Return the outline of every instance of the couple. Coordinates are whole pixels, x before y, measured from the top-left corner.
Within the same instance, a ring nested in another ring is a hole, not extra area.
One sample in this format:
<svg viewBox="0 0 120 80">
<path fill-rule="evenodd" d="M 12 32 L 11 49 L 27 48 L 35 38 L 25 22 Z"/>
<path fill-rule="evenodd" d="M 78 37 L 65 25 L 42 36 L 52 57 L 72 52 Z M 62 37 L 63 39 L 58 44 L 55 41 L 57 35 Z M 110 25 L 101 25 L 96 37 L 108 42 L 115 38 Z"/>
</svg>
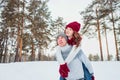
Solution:
<svg viewBox="0 0 120 80">
<path fill-rule="evenodd" d="M 95 80 L 94 77 L 93 73 L 94 74 L 92 67 L 92 66 L 89 60 L 85 55 L 83 51 L 81 50 L 80 43 L 82 39 L 78 32 L 80 29 L 80 23 L 79 23 L 75 21 L 76 22 L 72 22 L 67 25 L 65 29 L 65 33 L 66 34 L 62 33 L 57 36 L 57 46 L 58 44 L 56 51 L 56 58 L 57 60 L 60 64 L 59 70 L 60 76 L 61 74 L 60 80 Z"/>
</svg>

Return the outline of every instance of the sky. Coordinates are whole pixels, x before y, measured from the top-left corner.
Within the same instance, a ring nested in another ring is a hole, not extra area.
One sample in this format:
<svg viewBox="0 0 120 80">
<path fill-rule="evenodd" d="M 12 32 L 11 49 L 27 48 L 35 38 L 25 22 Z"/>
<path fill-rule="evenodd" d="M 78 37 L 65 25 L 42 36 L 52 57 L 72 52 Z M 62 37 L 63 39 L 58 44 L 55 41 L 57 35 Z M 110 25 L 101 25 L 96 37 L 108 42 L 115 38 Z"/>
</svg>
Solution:
<svg viewBox="0 0 120 80">
<path fill-rule="evenodd" d="M 0 63 L 0 80 L 59 80 L 59 67 L 58 62 L 54 61 L 37 61 L 35 62 L 23 62 L 7 63 Z M 106 61 L 100 62 L 102 61 L 99 61 L 95 62 L 91 62 L 91 63 L 93 67 L 94 72 L 95 80 L 120 80 L 119 72 L 120 70 L 120 62 L 118 61 Z"/>
<path fill-rule="evenodd" d="M 80 16 L 79 12 L 83 11 L 92 1 L 93 0 L 50 0 L 48 3 L 49 10 L 51 11 L 51 14 L 54 20 L 55 19 L 59 16 L 59 17 L 63 17 L 63 21 L 67 22 L 67 25 L 69 22 L 76 21 L 77 21 L 81 23 L 81 28 L 83 24 L 82 21 L 82 16 Z M 99 43 L 97 39 L 93 38 L 92 39 L 88 39 L 88 37 L 87 36 L 83 36 L 82 45 L 82 47 L 86 54 L 89 55 L 89 53 L 96 54 L 100 55 L 99 47 Z M 113 34 L 109 33 L 108 36 L 109 47 L 110 53 L 111 54 L 115 55 L 115 47 Z M 103 45 L 102 43 L 103 47 L 103 53 L 105 54 L 103 54 L 105 57 L 106 59 L 106 48 L 105 44 L 106 45 L 105 41 L 105 37 L 102 36 L 102 41 Z"/>
<path fill-rule="evenodd" d="M 53 18 L 57 18 L 59 15 L 59 17 L 63 17 L 65 22 L 70 23 L 68 22 L 75 21 L 81 22 L 81 18 L 82 18 L 79 13 L 84 10 L 91 1 L 92 0 L 49 0 L 48 5 L 49 8 L 51 12 L 51 14 Z"/>
</svg>

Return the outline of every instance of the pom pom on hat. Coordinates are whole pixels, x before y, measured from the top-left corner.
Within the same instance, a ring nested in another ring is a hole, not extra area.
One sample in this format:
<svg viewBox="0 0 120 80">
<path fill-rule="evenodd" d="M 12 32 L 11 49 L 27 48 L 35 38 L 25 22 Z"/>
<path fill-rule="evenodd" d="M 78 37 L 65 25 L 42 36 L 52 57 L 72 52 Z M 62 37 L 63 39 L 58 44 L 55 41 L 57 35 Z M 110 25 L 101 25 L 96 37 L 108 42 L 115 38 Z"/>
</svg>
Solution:
<svg viewBox="0 0 120 80">
<path fill-rule="evenodd" d="M 68 27 L 74 29 L 72 30 L 78 32 L 80 30 L 81 24 L 76 21 L 72 22 L 67 25 L 66 26 L 67 29 Z"/>
</svg>

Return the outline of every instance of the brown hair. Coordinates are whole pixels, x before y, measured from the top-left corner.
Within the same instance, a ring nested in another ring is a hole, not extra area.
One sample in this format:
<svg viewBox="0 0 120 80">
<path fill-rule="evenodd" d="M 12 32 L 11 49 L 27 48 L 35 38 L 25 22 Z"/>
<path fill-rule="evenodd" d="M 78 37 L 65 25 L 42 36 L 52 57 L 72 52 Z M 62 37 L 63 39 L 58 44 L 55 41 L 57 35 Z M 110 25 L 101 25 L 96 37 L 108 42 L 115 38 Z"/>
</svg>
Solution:
<svg viewBox="0 0 120 80">
<path fill-rule="evenodd" d="M 80 34 L 78 32 L 74 31 L 73 35 L 74 41 L 75 42 L 77 47 L 80 45 L 82 38 Z"/>
</svg>

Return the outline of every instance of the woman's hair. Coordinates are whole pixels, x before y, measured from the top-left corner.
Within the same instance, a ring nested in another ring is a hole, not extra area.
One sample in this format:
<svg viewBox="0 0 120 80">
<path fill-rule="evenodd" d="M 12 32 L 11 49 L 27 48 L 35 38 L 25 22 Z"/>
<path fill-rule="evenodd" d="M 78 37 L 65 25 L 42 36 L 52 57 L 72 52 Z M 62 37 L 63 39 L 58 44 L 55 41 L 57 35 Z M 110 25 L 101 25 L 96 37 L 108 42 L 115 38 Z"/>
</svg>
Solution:
<svg viewBox="0 0 120 80">
<path fill-rule="evenodd" d="M 77 47 L 80 45 L 82 38 L 80 34 L 78 32 L 74 31 L 73 35 L 74 41 L 75 42 Z"/>
</svg>

